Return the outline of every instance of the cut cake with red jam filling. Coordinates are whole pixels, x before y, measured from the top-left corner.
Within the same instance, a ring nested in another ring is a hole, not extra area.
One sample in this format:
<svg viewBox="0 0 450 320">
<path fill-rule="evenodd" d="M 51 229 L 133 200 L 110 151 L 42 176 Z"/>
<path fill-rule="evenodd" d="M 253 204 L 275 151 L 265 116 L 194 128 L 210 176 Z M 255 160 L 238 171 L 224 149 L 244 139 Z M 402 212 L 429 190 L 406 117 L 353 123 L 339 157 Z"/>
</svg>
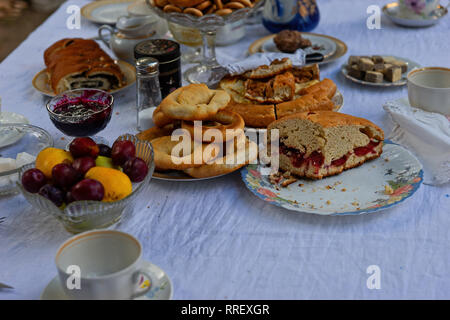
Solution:
<svg viewBox="0 0 450 320">
<path fill-rule="evenodd" d="M 331 111 L 313 111 L 294 114 L 280 119 L 271 123 L 268 127 L 268 145 L 270 145 L 272 130 L 279 129 L 279 166 L 282 171 L 287 171 L 298 176 L 316 179 L 338 174 L 347 169 L 353 168 L 362 164 L 366 161 L 381 156 L 384 137 L 383 130 L 371 122 L 365 119 Z"/>
</svg>

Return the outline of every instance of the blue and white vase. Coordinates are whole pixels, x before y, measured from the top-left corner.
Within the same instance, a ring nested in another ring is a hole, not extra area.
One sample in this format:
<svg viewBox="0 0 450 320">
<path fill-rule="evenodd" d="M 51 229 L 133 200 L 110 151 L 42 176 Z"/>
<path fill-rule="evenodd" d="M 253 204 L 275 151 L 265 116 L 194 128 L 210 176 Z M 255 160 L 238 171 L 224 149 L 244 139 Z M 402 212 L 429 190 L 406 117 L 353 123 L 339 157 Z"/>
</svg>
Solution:
<svg viewBox="0 0 450 320">
<path fill-rule="evenodd" d="M 318 25 L 320 18 L 319 10 L 315 0 L 266 0 L 265 2 L 263 16 L 263 24 L 271 33 L 277 33 L 285 29 L 301 31 L 311 31 Z"/>
</svg>

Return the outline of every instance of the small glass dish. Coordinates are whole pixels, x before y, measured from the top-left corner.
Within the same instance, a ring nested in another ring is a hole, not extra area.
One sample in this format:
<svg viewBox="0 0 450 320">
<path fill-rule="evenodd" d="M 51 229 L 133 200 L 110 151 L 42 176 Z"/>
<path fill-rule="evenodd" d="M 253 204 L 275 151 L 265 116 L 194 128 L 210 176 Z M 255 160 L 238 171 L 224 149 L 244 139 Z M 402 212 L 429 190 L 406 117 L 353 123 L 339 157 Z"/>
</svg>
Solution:
<svg viewBox="0 0 450 320">
<path fill-rule="evenodd" d="M 78 233 L 90 230 L 109 227 L 119 221 L 125 211 L 130 212 L 132 211 L 139 195 L 148 192 L 149 188 L 149 184 L 154 170 L 154 155 L 152 146 L 149 142 L 141 140 L 130 134 L 124 134 L 116 140 L 128 140 L 134 142 L 136 149 L 136 156 L 144 160 L 147 164 L 149 168 L 147 175 L 143 181 L 139 183 L 133 183 L 133 192 L 125 198 L 115 202 L 85 201 L 76 201 L 71 203 L 64 208 L 58 207 L 52 202 L 44 197 L 37 194 L 30 193 L 23 188 L 21 183 L 17 183 L 24 196 L 31 205 L 41 211 L 50 213 L 60 221 L 68 232 L 74 233 Z M 19 181 L 26 170 L 33 168 L 35 164 L 33 163 L 21 168 L 19 172 Z"/>
<path fill-rule="evenodd" d="M 46 105 L 49 116 L 55 127 L 68 136 L 79 137 L 92 136 L 104 129 L 111 119 L 114 100 L 113 95 L 104 91 L 96 89 L 75 89 L 63 93 L 52 98 Z"/>
<path fill-rule="evenodd" d="M 53 140 L 50 134 L 45 130 L 36 126 L 27 124 L 11 123 L 0 124 L 0 158 L 7 158 L 16 159 L 18 154 L 25 152 L 31 156 L 36 157 L 37 155 L 42 149 L 53 146 Z M 20 168 L 16 168 L 6 171 L 0 172 L 0 196 L 5 195 L 13 194 L 19 191 L 17 187 L 18 175 Z M 26 163 L 22 163 L 18 166 L 26 165 Z"/>
</svg>

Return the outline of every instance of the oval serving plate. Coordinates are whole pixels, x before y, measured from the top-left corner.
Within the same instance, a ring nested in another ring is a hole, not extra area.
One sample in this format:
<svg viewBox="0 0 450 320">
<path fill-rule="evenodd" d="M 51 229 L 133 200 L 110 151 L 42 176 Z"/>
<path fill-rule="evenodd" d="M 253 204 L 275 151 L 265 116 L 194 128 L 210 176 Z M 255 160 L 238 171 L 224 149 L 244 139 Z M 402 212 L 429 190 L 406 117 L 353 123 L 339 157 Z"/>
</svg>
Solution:
<svg viewBox="0 0 450 320">
<path fill-rule="evenodd" d="M 50 86 L 47 73 L 45 68 L 35 75 L 32 81 L 33 87 L 38 91 L 47 96 L 52 97 L 56 96 L 53 90 Z M 136 72 L 134 66 L 124 61 L 118 60 L 116 62 L 124 75 L 125 79 L 125 85 L 119 88 L 109 91 L 111 93 L 115 93 L 125 89 L 135 83 L 136 79 Z"/>
<path fill-rule="evenodd" d="M 357 79 L 349 75 L 347 69 L 349 64 L 344 64 L 341 68 L 341 72 L 344 76 L 346 78 L 356 83 L 372 86 L 383 87 L 402 86 L 407 84 L 407 74 L 411 71 L 416 68 L 420 68 L 422 66 L 417 63 L 409 59 L 400 57 L 392 56 L 388 56 L 384 55 L 383 57 L 390 57 L 406 62 L 408 67 L 406 72 L 402 74 L 402 78 L 398 81 L 394 82 L 390 82 L 383 79 L 383 82 L 379 83 L 368 82 L 368 81 Z"/>
<path fill-rule="evenodd" d="M 241 170 L 241 176 L 248 189 L 258 197 L 272 204 L 293 211 L 323 215 L 355 215 L 380 211 L 399 204 L 414 194 L 421 185 L 423 178 L 422 165 L 408 150 L 388 140 L 384 140 L 383 154 L 377 159 L 369 161 L 358 167 L 345 171 L 339 175 L 325 178 L 321 180 L 315 180 L 301 179 L 285 188 L 277 187 L 270 183 L 268 177 L 260 174 L 261 165 L 249 165 Z M 385 186 L 392 188 L 392 194 L 386 194 Z"/>
<path fill-rule="evenodd" d="M 86 5 L 81 8 L 81 15 L 86 19 L 92 22 L 102 24 L 107 24 L 114 25 L 119 17 L 128 15 L 128 7 L 135 1 L 131 0 L 102 0 L 100 1 L 94 1 Z"/>
</svg>

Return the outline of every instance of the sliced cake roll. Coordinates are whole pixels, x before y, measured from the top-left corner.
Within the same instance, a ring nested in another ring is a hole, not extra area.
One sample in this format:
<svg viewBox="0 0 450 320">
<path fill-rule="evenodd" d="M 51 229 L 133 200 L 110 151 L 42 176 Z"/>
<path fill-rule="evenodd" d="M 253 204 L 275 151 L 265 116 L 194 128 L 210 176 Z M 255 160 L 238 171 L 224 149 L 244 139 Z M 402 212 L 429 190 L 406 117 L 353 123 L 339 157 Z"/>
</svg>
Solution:
<svg viewBox="0 0 450 320">
<path fill-rule="evenodd" d="M 50 84 L 54 92 L 58 94 L 68 90 L 83 88 L 93 88 L 108 91 L 122 87 L 125 83 L 125 79 L 123 74 L 119 67 L 112 58 L 107 55 L 94 40 L 75 38 L 66 38 L 58 41 L 44 51 L 44 61 L 46 65 Z"/>
<path fill-rule="evenodd" d="M 361 165 L 366 161 L 380 156 L 382 152 L 384 133 L 378 126 L 365 119 L 331 111 L 313 111 L 294 114 L 273 122 L 268 127 L 268 147 L 270 143 L 273 130 L 278 129 L 279 139 L 279 166 L 282 171 L 288 171 L 295 175 L 318 179 L 328 176 L 338 174 L 345 170 Z"/>
</svg>

